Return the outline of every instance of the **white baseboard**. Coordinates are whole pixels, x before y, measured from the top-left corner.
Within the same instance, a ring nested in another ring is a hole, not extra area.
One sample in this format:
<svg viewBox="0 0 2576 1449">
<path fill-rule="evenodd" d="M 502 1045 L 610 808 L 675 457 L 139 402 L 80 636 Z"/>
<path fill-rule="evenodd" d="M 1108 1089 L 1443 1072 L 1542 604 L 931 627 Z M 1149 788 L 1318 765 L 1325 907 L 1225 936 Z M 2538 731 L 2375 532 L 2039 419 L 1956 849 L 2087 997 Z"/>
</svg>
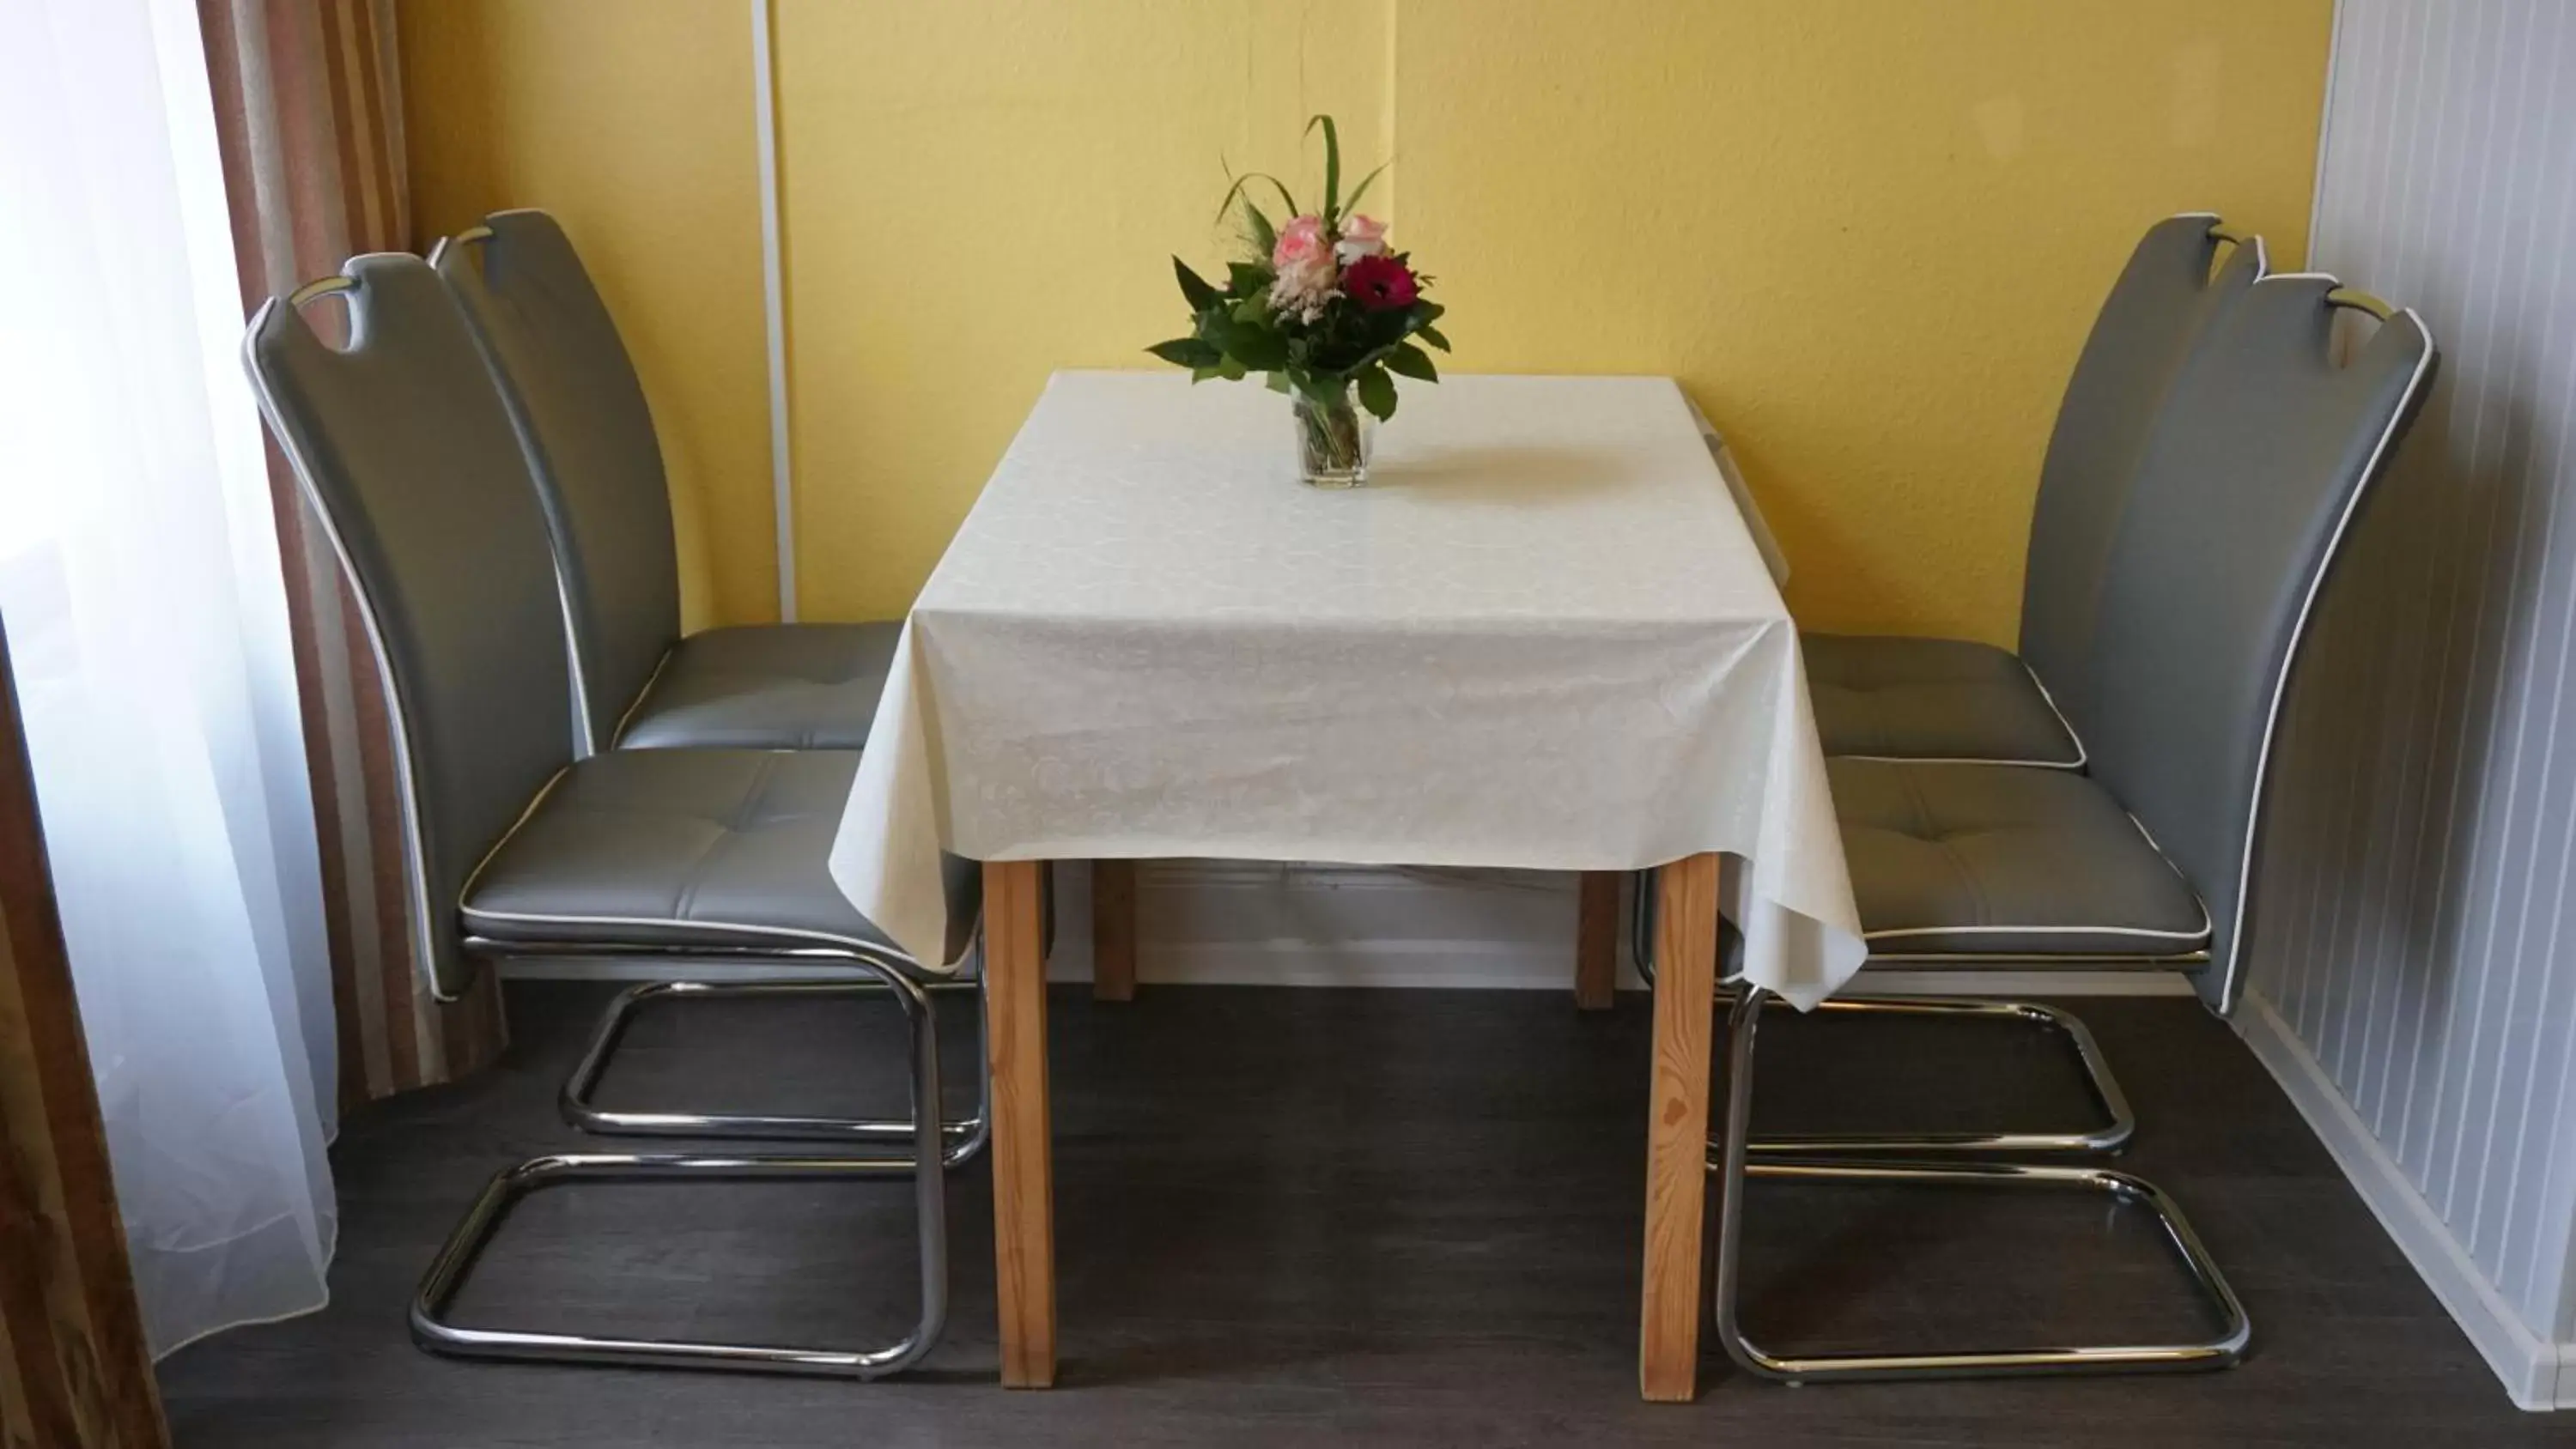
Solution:
<svg viewBox="0 0 2576 1449">
<path fill-rule="evenodd" d="M 2235 1021 L 2239 1032 L 2289 1096 L 2382 1225 L 2505 1386 L 2515 1405 L 2532 1411 L 2576 1406 L 2576 1344 L 2553 1343 L 2533 1331 L 2496 1289 L 2393 1156 L 2365 1125 L 2312 1053 L 2260 993 L 2248 992 Z"/>
</svg>

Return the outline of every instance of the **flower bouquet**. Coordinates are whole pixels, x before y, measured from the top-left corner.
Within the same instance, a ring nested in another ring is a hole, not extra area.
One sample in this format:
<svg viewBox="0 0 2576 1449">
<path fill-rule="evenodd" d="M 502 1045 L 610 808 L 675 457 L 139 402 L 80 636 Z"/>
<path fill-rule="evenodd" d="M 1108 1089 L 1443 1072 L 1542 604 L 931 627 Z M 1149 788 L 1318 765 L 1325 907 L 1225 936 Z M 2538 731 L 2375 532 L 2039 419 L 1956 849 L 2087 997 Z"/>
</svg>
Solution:
<svg viewBox="0 0 2576 1449">
<path fill-rule="evenodd" d="M 1383 165 L 1342 195 L 1339 141 L 1332 117 L 1317 115 L 1306 130 L 1323 134 L 1325 168 L 1322 208 L 1306 213 L 1279 179 L 1261 172 L 1234 178 L 1218 210 L 1221 219 L 1239 206 L 1249 257 L 1230 263 L 1222 288 L 1174 257 L 1175 275 L 1193 315 L 1191 333 L 1148 349 L 1164 360 L 1191 369 L 1194 381 L 1264 373 L 1271 389 L 1292 396 L 1306 483 L 1346 488 L 1366 482 L 1368 436 L 1359 409 L 1382 421 L 1397 411 L 1396 375 L 1436 383 L 1437 369 L 1418 342 L 1447 351 L 1449 343 L 1433 324 L 1444 309 L 1423 295 L 1428 279 L 1414 271 L 1406 254 L 1389 251 L 1385 224 L 1355 210 Z M 1290 219 L 1276 226 L 1255 202 L 1251 189 L 1258 182 L 1277 194 Z"/>
</svg>

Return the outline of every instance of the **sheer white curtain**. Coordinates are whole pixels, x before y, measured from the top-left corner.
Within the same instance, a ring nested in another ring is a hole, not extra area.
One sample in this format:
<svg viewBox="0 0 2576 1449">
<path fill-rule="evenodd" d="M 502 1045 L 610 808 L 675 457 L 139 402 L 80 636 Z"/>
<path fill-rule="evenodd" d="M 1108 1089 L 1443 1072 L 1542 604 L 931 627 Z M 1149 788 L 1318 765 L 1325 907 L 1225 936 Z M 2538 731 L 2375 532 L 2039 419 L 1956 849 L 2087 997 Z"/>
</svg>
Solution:
<svg viewBox="0 0 2576 1449">
<path fill-rule="evenodd" d="M 313 826 L 262 439 L 236 356 L 242 320 L 208 85 L 192 0 L 0 0 L 0 610 L 10 638 L 48 844 L 147 1325 L 157 1353 L 219 1328 L 318 1308 L 337 1224 L 324 1145 L 333 1128 L 336 1061 Z"/>
</svg>

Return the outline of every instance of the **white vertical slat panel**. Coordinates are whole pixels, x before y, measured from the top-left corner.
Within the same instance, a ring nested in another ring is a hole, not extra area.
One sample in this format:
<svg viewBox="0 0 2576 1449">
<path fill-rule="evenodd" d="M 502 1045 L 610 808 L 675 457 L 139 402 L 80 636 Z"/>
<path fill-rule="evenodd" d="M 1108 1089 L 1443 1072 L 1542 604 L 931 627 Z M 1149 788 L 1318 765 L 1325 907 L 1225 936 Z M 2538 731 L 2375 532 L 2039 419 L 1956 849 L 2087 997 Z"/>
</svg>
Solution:
<svg viewBox="0 0 2576 1449">
<path fill-rule="evenodd" d="M 2340 14 L 2314 225 L 2314 266 L 2423 312 L 2443 351 L 2441 381 L 2323 605 L 2288 717 L 2288 752 L 2264 864 L 2256 983 L 2525 1326 L 2542 1340 L 2576 1337 L 2576 896 L 2568 887 L 2576 852 L 2576 84 L 2576 7 L 2553 0 L 2345 0 Z"/>
<path fill-rule="evenodd" d="M 2478 974 L 2504 984 L 2491 1058 L 2498 1081 L 2531 1083 L 2533 1089 L 2466 1126 L 2460 1160 L 2479 1169 L 2465 1176 L 2467 1236 L 2473 1250 L 2496 1261 L 2507 1281 L 2531 1274 L 2536 1264 L 2512 1242 L 2511 1227 L 2524 1195 L 2546 1182 L 2542 1171 L 2525 1176 L 2522 1140 L 2532 1102 L 2564 1053 L 2567 1032 L 2547 1030 L 2550 973 L 2513 967 L 2535 959 L 2534 915 L 2548 915 L 2568 845 L 2559 824 L 2569 816 L 2572 760 L 2560 750 L 2557 712 L 2565 697 L 2576 571 L 2550 568 L 2551 557 L 2569 547 L 2565 497 L 2548 483 L 2558 479 L 2571 401 L 2557 379 L 2576 344 L 2568 329 L 2533 327 L 2528 319 L 2565 314 L 2568 248 L 2544 248 L 2549 236 L 2568 237 L 2576 188 L 2535 186 L 2533 157 L 2566 156 L 2576 144 L 2575 106 L 2536 107 L 2532 63 L 2556 38 L 2529 0 L 2520 61 L 2510 88 L 2518 121 L 2503 142 L 2496 186 L 2516 249 L 2497 277 L 2497 335 L 2509 341 L 2482 396 L 2472 467 L 2492 459 L 2501 477 L 2533 480 L 2514 492 L 2522 511 L 2514 537 L 2513 577 L 2519 586 L 2500 645 L 2506 657 L 2527 660 L 2509 691 L 2511 735 L 2500 751 L 2511 763 L 2502 797 L 2509 811 Z M 2520 405 L 2526 396 L 2540 399 L 2536 414 Z"/>
</svg>

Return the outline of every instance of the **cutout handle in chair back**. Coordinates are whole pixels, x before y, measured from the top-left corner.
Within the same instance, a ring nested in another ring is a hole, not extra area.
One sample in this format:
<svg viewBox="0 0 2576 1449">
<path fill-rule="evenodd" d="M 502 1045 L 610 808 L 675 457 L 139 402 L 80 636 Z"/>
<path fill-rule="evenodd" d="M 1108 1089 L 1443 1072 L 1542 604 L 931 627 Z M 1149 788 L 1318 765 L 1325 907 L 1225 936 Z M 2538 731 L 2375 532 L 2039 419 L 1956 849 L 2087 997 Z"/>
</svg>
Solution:
<svg viewBox="0 0 2576 1449">
<path fill-rule="evenodd" d="M 2143 824 L 2202 894 L 2212 917 L 2211 966 L 2199 986 L 2214 1006 L 2230 1011 L 2240 991 L 2252 862 L 2267 764 L 2283 697 L 2314 602 L 2360 504 L 2427 392 L 2437 351 L 2416 314 L 2395 312 L 2345 365 L 2330 356 L 2333 278 L 2287 275 L 2262 280 L 2217 326 L 2206 349 L 2174 384 L 2115 534 L 2086 687 L 2095 712 L 2086 729 L 2096 776 Z"/>
<path fill-rule="evenodd" d="M 2065 391 L 2043 466 L 2029 539 L 2019 652 L 2083 740 L 2094 734 L 2084 661 L 2093 640 L 2101 579 L 2123 501 L 2134 479 L 2161 403 L 2195 351 L 2266 270 L 2260 238 L 2237 240 L 2223 264 L 2212 270 L 2219 249 L 2235 238 L 2206 213 L 2159 221 L 2141 240 L 2102 306 Z"/>
<path fill-rule="evenodd" d="M 458 892 L 479 859 L 571 755 L 570 690 L 556 580 L 536 497 L 509 418 L 452 296 L 422 260 L 405 254 L 355 257 L 345 268 L 352 343 L 344 352 L 324 344 L 289 300 L 271 299 L 250 322 L 244 360 L 270 425 L 349 573 L 366 619 L 395 721 L 415 932 L 438 995 L 452 999 L 471 982 L 455 929 Z"/>
<path fill-rule="evenodd" d="M 542 210 L 513 210 L 492 214 L 477 238 L 449 243 L 432 254 L 435 268 L 456 294 L 510 411 L 540 496 L 561 577 L 580 697 L 581 753 L 608 748 L 619 720 L 644 690 L 680 632 L 678 566 L 666 472 L 642 386 L 608 309 L 561 226 Z"/>
</svg>

